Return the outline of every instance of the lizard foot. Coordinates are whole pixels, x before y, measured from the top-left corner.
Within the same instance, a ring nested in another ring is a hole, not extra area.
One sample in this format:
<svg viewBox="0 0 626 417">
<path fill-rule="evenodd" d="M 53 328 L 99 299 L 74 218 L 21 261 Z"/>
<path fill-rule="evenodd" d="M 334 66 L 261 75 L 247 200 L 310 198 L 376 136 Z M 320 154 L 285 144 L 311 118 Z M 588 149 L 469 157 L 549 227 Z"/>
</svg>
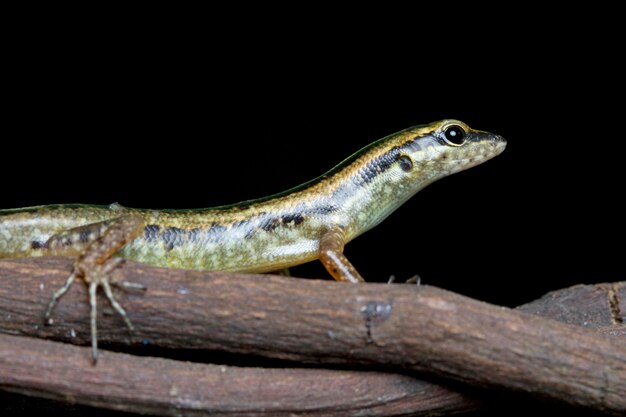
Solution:
<svg viewBox="0 0 626 417">
<path fill-rule="evenodd" d="M 124 309 L 115 298 L 111 286 L 114 285 L 124 288 L 134 288 L 145 289 L 145 287 L 139 284 L 124 282 L 119 283 L 110 279 L 110 273 L 124 261 L 120 258 L 110 258 L 102 264 L 83 264 L 80 259 L 75 263 L 74 270 L 60 289 L 54 293 L 45 313 L 46 324 L 50 325 L 53 324 L 52 313 L 59 300 L 68 292 L 76 277 L 83 279 L 88 287 L 91 316 L 90 324 L 91 330 L 92 360 L 95 365 L 98 359 L 97 338 L 97 291 L 100 286 L 103 290 L 105 295 L 114 310 L 121 316 L 129 330 L 132 332 L 134 328 Z"/>
</svg>

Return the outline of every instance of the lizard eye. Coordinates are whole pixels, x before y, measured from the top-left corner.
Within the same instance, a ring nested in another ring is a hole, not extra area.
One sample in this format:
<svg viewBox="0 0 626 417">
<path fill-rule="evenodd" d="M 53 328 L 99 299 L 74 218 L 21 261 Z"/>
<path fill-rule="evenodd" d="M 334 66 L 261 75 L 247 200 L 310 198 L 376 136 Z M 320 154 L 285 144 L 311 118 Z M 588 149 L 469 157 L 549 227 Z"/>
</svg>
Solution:
<svg viewBox="0 0 626 417">
<path fill-rule="evenodd" d="M 451 125 L 444 130 L 444 136 L 445 140 L 449 145 L 456 146 L 461 146 L 465 141 L 466 133 L 460 126 L 456 125 Z"/>
</svg>

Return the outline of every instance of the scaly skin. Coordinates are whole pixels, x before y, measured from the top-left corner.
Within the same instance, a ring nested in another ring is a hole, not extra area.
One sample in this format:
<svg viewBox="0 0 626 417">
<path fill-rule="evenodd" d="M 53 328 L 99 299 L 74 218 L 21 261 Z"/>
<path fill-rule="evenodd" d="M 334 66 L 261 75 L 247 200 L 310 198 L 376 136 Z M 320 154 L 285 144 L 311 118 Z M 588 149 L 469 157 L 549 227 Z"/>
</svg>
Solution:
<svg viewBox="0 0 626 417">
<path fill-rule="evenodd" d="M 410 128 L 377 141 L 351 156 L 328 173 L 306 184 L 272 197 L 221 207 L 192 210 L 144 210 L 124 208 L 120 206 L 56 205 L 20 209 L 0 210 L 0 257 L 20 257 L 51 255 L 44 245 L 52 236 L 83 225 L 106 221 L 127 214 L 137 215 L 144 219 L 146 227 L 143 234 L 124 247 L 119 253 L 121 257 L 157 266 L 209 270 L 255 272 L 268 272 L 318 259 L 320 236 L 335 225 L 344 230 L 344 244 L 376 225 L 418 191 L 438 179 L 481 163 L 499 154 L 507 143 L 499 136 L 471 129 L 461 122 L 448 120 Z M 444 130 L 451 125 L 461 126 L 467 133 L 467 142 L 461 146 L 451 146 L 443 140 Z M 79 236 L 53 254 L 73 255 L 80 253 Z"/>
<path fill-rule="evenodd" d="M 446 120 L 410 128 L 379 140 L 357 152 L 326 174 L 301 186 L 275 196 L 228 206 L 194 210 L 145 210 L 124 208 L 116 203 L 110 206 L 52 205 L 0 211 L 0 257 L 19 257 L 65 255 L 77 257 L 74 267 L 65 285 L 54 294 L 45 315 L 49 319 L 56 302 L 65 294 L 77 277 L 83 280 L 89 289 L 91 312 L 92 355 L 95 364 L 98 356 L 96 293 L 99 287 L 132 331 L 132 325 L 121 305 L 113 297 L 109 275 L 119 264 L 117 256 L 157 266 L 227 271 L 262 272 L 277 270 L 319 258 L 331 275 L 338 281 L 362 282 L 363 278 L 343 254 L 345 244 L 376 225 L 418 191 L 436 180 L 479 164 L 497 155 L 504 150 L 506 143 L 503 137 L 471 129 L 459 121 Z"/>
</svg>

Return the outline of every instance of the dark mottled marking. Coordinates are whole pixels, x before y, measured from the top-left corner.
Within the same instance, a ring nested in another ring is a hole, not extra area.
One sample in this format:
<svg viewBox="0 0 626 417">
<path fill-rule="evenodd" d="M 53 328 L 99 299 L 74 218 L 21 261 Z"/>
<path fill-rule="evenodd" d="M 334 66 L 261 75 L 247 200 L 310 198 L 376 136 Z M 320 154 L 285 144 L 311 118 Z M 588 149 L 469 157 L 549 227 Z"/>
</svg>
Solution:
<svg viewBox="0 0 626 417">
<path fill-rule="evenodd" d="M 79 242 L 83 244 L 90 242 L 91 232 L 87 230 L 81 230 L 79 234 Z"/>
<path fill-rule="evenodd" d="M 202 230 L 203 229 L 198 228 L 194 228 L 188 231 L 187 230 L 188 239 L 190 242 L 194 242 L 194 243 L 199 241 L 201 236 Z"/>
<path fill-rule="evenodd" d="M 304 221 L 304 217 L 300 214 L 296 213 L 295 214 L 291 214 L 283 216 L 282 219 L 282 223 L 284 224 L 288 224 L 292 222 L 296 225 L 300 224 Z"/>
<path fill-rule="evenodd" d="M 151 241 L 152 241 L 158 238 L 161 227 L 157 225 L 146 225 L 144 229 L 144 236 L 146 240 Z"/>
<path fill-rule="evenodd" d="M 245 231 L 244 238 L 247 239 L 251 238 L 254 234 L 256 229 L 253 225 L 252 221 L 247 219 L 243 219 L 233 224 L 233 228 L 236 228 Z"/>
<path fill-rule="evenodd" d="M 62 244 L 64 246 L 72 246 L 73 242 L 71 238 L 68 237 L 68 238 L 63 239 Z"/>
<path fill-rule="evenodd" d="M 424 148 L 422 139 L 426 136 L 422 135 L 420 136 L 416 136 L 402 145 L 401 148 L 409 153 L 411 153 L 423 150 Z"/>
<path fill-rule="evenodd" d="M 305 216 L 309 215 L 313 216 L 320 215 L 324 215 L 336 212 L 340 208 L 332 204 L 321 204 L 312 207 L 304 208 L 299 212 Z"/>
<path fill-rule="evenodd" d="M 399 156 L 400 151 L 400 147 L 393 147 L 382 155 L 375 159 L 364 167 L 361 171 L 360 176 L 361 181 L 365 184 L 369 183 L 373 180 L 380 174 L 384 172 L 390 168 L 397 160 Z"/>
<path fill-rule="evenodd" d="M 264 231 L 269 232 L 273 230 L 280 225 L 281 221 L 277 218 L 270 218 L 263 221 L 260 226 Z"/>
<path fill-rule="evenodd" d="M 183 244 L 186 236 L 186 231 L 182 229 L 174 227 L 166 227 L 160 236 L 164 243 L 167 251 L 173 250 L 174 248 Z"/>
<path fill-rule="evenodd" d="M 245 219 L 234 223 L 233 226 L 234 227 L 238 228 L 246 226 L 250 221 L 246 219 Z"/>
<path fill-rule="evenodd" d="M 317 206 L 309 209 L 307 209 L 303 212 L 306 214 L 315 215 L 324 215 L 332 213 L 337 211 L 338 207 L 337 206 L 328 204 L 328 205 Z"/>
<path fill-rule="evenodd" d="M 220 225 L 216 223 L 213 223 L 208 230 L 208 237 L 210 238 L 214 238 L 224 233 L 226 229 L 225 227 Z"/>
<path fill-rule="evenodd" d="M 34 240 L 36 241 L 31 241 L 31 249 L 35 250 L 44 248 L 44 243 L 40 242 L 42 241 L 38 241 Z"/>
</svg>

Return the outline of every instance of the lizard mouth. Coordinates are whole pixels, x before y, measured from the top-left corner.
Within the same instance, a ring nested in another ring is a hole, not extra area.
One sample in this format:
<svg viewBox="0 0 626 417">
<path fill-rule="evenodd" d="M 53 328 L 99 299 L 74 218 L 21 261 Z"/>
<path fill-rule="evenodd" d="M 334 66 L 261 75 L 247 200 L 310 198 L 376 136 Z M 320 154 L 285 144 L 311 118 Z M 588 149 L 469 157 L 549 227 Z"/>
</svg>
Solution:
<svg viewBox="0 0 626 417">
<path fill-rule="evenodd" d="M 450 158 L 448 173 L 456 173 L 466 169 L 474 167 L 481 164 L 486 161 L 495 157 L 502 153 L 506 147 L 506 140 L 500 136 L 494 135 L 489 135 L 494 137 L 478 143 L 462 155 L 456 158 Z"/>
</svg>

